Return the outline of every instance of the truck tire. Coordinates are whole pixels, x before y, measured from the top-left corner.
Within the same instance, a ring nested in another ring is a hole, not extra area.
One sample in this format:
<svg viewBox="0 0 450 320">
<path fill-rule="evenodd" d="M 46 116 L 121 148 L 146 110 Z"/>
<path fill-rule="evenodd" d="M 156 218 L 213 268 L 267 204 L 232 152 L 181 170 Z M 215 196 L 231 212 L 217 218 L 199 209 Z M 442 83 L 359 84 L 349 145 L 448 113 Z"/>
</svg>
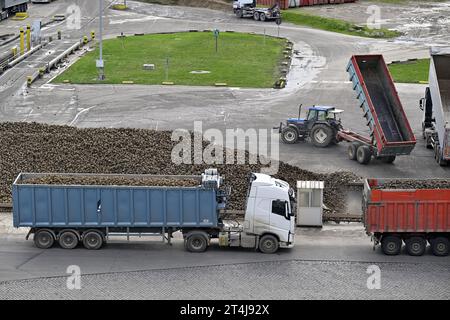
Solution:
<svg viewBox="0 0 450 320">
<path fill-rule="evenodd" d="M 384 156 L 386 157 L 381 157 L 380 160 L 385 163 L 390 164 L 394 162 L 396 158 L 396 156 Z"/>
<path fill-rule="evenodd" d="M 438 237 L 436 238 L 435 238 L 430 241 L 431 245 L 432 253 L 436 256 L 446 256 L 449 254 L 450 240 L 444 237 Z"/>
<path fill-rule="evenodd" d="M 260 21 L 262 21 L 262 22 L 266 21 L 266 15 L 263 13 L 261 13 L 260 16 Z"/>
<path fill-rule="evenodd" d="M 369 147 L 364 145 L 362 145 L 358 147 L 357 152 L 357 161 L 361 164 L 367 164 L 370 162 L 371 158 L 371 152 Z"/>
<path fill-rule="evenodd" d="M 357 150 L 360 145 L 358 143 L 354 142 L 350 144 L 348 148 L 348 156 L 350 160 L 356 160 L 357 158 Z"/>
<path fill-rule="evenodd" d="M 99 231 L 95 230 L 89 230 L 84 233 L 83 234 L 83 244 L 86 249 L 91 250 L 97 250 L 101 248 L 103 244 L 103 236 Z"/>
<path fill-rule="evenodd" d="M 282 130 L 281 137 L 282 141 L 287 144 L 293 144 L 298 142 L 298 133 L 296 129 L 291 127 L 286 127 Z"/>
<path fill-rule="evenodd" d="M 34 240 L 33 238 L 36 247 L 42 249 L 47 249 L 53 246 L 55 239 L 53 234 L 51 231 L 44 229 L 40 230 L 38 230 L 34 235 Z"/>
<path fill-rule="evenodd" d="M 419 236 L 415 236 L 407 239 L 405 241 L 407 253 L 412 256 L 422 256 L 425 252 L 427 243 L 425 239 L 424 238 Z"/>
<path fill-rule="evenodd" d="M 276 237 L 272 235 L 264 235 L 259 241 L 259 250 L 263 253 L 267 254 L 271 254 L 276 253 L 279 247 L 279 243 Z"/>
<path fill-rule="evenodd" d="M 78 245 L 79 241 L 78 235 L 73 231 L 69 230 L 65 230 L 65 231 L 60 232 L 58 241 L 61 248 L 66 249 L 73 249 Z"/>
<path fill-rule="evenodd" d="M 187 236 L 186 239 L 185 246 L 188 251 L 197 253 L 202 252 L 203 252 L 207 249 L 208 245 L 208 240 L 205 236 L 204 233 L 198 232 L 193 232 Z"/>
<path fill-rule="evenodd" d="M 312 140 L 313 144 L 317 147 L 327 147 L 330 145 L 334 138 L 333 133 L 334 130 L 330 127 L 324 124 L 317 124 L 312 128 L 311 135 Z"/>
<path fill-rule="evenodd" d="M 385 255 L 398 255 L 401 251 L 402 244 L 402 240 L 397 236 L 387 236 L 382 238 L 381 243 L 382 250 Z"/>
<path fill-rule="evenodd" d="M 237 18 L 241 18 L 243 17 L 243 13 L 241 9 L 237 9 L 235 13 L 235 14 Z"/>
<path fill-rule="evenodd" d="M 255 21 L 258 21 L 260 17 L 260 16 L 259 12 L 254 12 L 254 13 L 253 17 Z"/>
</svg>

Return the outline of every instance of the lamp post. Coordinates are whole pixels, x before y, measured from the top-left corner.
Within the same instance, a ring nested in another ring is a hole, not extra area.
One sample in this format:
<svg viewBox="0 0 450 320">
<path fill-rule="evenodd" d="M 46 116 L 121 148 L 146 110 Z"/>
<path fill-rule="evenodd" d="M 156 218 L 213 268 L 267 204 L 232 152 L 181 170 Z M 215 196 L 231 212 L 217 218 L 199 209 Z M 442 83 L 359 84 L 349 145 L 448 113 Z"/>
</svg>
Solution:
<svg viewBox="0 0 450 320">
<path fill-rule="evenodd" d="M 103 0 L 99 0 L 99 58 L 96 62 L 96 66 L 98 70 L 98 80 L 101 81 L 105 79 L 104 69 L 103 52 L 103 42 L 102 44 L 103 36 Z"/>
</svg>

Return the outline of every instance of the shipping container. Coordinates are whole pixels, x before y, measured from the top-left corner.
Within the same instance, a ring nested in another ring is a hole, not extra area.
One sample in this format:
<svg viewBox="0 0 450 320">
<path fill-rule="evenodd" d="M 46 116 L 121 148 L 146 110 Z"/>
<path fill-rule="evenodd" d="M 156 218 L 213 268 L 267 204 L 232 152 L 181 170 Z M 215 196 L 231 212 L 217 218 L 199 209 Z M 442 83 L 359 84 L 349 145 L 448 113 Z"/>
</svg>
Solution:
<svg viewBox="0 0 450 320">
<path fill-rule="evenodd" d="M 409 187 L 411 180 L 405 181 L 405 188 L 392 188 L 389 179 L 366 179 L 364 187 L 363 201 L 364 223 L 366 232 L 374 238 L 376 244 L 381 243 L 383 252 L 390 255 L 399 254 L 401 249 L 402 241 L 405 242 L 408 253 L 412 255 L 422 255 L 425 251 L 427 240 L 431 245 L 433 253 L 437 255 L 447 255 L 450 232 L 450 189 L 429 188 L 421 189 Z M 396 179 L 394 183 L 399 184 L 404 180 Z M 438 182 L 435 178 L 430 184 Z"/>
</svg>

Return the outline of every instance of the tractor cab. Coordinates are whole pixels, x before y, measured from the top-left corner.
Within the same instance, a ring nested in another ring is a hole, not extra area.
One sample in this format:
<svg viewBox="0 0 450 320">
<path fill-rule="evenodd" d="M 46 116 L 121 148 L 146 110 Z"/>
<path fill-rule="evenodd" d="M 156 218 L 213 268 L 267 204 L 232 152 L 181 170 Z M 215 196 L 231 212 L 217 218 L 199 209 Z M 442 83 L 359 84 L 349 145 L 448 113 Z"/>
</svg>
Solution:
<svg viewBox="0 0 450 320">
<path fill-rule="evenodd" d="M 307 111 L 306 118 L 301 118 L 301 113 L 302 105 L 299 106 L 298 118 L 288 118 L 284 127 L 281 122 L 279 129 L 282 141 L 289 144 L 298 142 L 300 140 L 310 140 L 315 145 L 319 147 L 325 147 L 333 142 L 337 142 L 336 136 L 338 131 L 341 129 L 341 122 L 338 115 L 344 111 L 331 106 L 313 106 L 308 108 Z"/>
</svg>

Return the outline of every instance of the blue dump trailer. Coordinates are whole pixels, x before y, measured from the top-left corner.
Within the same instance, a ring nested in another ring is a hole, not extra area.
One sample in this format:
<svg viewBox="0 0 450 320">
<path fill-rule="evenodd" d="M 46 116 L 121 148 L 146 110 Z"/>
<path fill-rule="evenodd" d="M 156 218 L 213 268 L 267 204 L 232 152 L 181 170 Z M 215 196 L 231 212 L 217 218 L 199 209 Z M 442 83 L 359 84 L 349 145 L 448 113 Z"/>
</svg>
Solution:
<svg viewBox="0 0 450 320">
<path fill-rule="evenodd" d="M 287 222 L 277 222 L 272 217 L 272 225 L 268 224 L 265 230 L 253 222 L 255 215 L 252 209 L 247 218 L 249 226 L 244 230 L 243 225 L 227 224 L 220 216 L 220 212 L 225 208 L 229 191 L 223 184 L 223 180 L 216 169 L 208 169 L 200 176 L 127 175 L 95 174 L 62 174 L 20 173 L 13 184 L 13 227 L 26 227 L 30 228 L 27 238 L 32 234 L 36 247 L 44 249 L 51 248 L 56 241 L 64 249 L 74 249 L 80 242 L 88 249 L 100 249 L 110 236 L 160 236 L 170 244 L 173 232 L 182 231 L 186 248 L 194 253 L 206 250 L 212 238 L 219 238 L 221 246 L 237 246 L 259 248 L 268 253 L 281 247 L 290 247 L 293 243 L 293 231 L 291 227 L 291 207 L 284 204 L 289 202 L 289 186 L 285 183 L 281 186 L 277 180 L 261 174 L 258 181 L 267 180 L 269 189 L 275 187 L 274 202 L 284 198 L 282 208 L 276 208 L 278 214 L 282 211 Z M 268 201 L 267 211 L 272 210 L 272 203 Z M 253 188 L 259 186 L 255 181 Z"/>
</svg>

